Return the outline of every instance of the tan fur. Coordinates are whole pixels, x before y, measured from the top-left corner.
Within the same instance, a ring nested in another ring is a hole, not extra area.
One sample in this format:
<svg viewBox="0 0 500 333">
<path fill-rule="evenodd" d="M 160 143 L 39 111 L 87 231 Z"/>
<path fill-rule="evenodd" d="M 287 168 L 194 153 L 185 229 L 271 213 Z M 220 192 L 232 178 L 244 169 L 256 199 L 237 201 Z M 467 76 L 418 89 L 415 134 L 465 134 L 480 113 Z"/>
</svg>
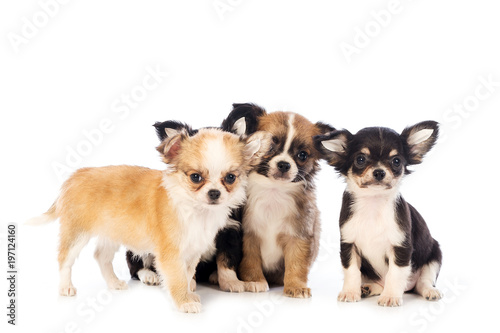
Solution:
<svg viewBox="0 0 500 333">
<path fill-rule="evenodd" d="M 287 236 L 289 237 L 282 237 L 280 240 L 284 250 L 285 268 L 286 268 L 284 278 L 284 294 L 291 297 L 302 298 L 306 298 L 311 297 L 311 290 L 307 287 L 308 275 L 309 270 L 312 263 L 312 253 L 315 249 L 311 248 L 312 243 L 310 239 L 303 239 Z"/>
<path fill-rule="evenodd" d="M 259 175 L 254 172 L 250 178 L 247 203 L 243 219 L 243 257 L 239 271 L 241 279 L 248 282 L 248 291 L 257 292 L 268 291 L 268 283 L 284 284 L 284 294 L 291 297 L 306 298 L 311 296 L 311 291 L 307 286 L 307 278 L 309 270 L 319 251 L 320 222 L 313 185 L 311 180 L 294 183 L 290 181 L 283 181 Z M 258 129 L 272 134 L 275 148 L 288 142 L 299 142 L 300 148 L 293 146 L 295 155 L 301 150 L 307 152 L 309 157 L 305 162 L 294 160 L 306 173 L 313 172 L 318 169 L 319 154 L 314 147 L 312 136 L 322 134 L 322 129 L 309 121 L 301 115 L 289 112 L 274 112 L 260 117 Z M 274 256 L 280 257 L 278 251 L 282 252 L 281 257 L 272 268 L 265 268 L 263 253 L 263 242 L 266 238 L 268 242 L 277 243 L 277 249 L 273 251 Z M 274 234 L 259 233 L 259 229 L 265 227 L 269 223 L 274 223 L 278 231 Z M 282 225 L 276 220 L 267 220 L 266 211 L 273 211 L 274 219 L 283 219 Z M 284 153 L 272 152 L 265 157 L 271 159 Z M 293 116 L 293 131 L 290 131 L 290 123 Z M 287 136 L 293 132 L 293 141 Z M 278 197 L 275 203 L 272 202 L 274 196 Z"/>
<path fill-rule="evenodd" d="M 262 282 L 266 280 L 263 272 L 262 265 L 262 261 L 260 251 L 260 240 L 257 235 L 250 231 L 244 232 L 243 243 L 243 251 L 244 255 L 240 264 L 240 273 L 242 280 L 246 281 L 257 282 Z"/>
<path fill-rule="evenodd" d="M 98 236 L 99 240 L 95 255 L 108 286 L 113 289 L 126 289 L 126 283 L 118 280 L 112 269 L 113 254 L 121 244 L 139 254 L 153 253 L 156 257 L 155 264 L 177 307 L 183 312 L 200 312 L 200 297 L 191 291 L 195 288 L 192 279 L 203 249 L 190 255 L 185 249 L 192 251 L 194 243 L 186 244 L 186 234 L 193 230 L 190 237 L 194 237 L 208 228 L 215 228 L 211 240 L 212 244 L 218 228 L 222 228 L 227 222 L 229 211 L 244 201 L 247 176 L 256 155 L 263 153 L 249 154 L 246 150 L 248 145 L 236 135 L 214 129 L 201 131 L 191 138 L 181 134 L 165 140 L 158 148 L 165 162 L 169 163 L 169 169 L 164 172 L 136 166 L 114 166 L 79 169 L 62 186 L 60 196 L 43 217 L 60 218 L 60 242 L 58 258 L 61 278 L 60 295 L 72 296 L 77 293 L 71 281 L 71 268 L 79 252 L 92 236 Z M 235 194 L 226 193 L 226 201 L 216 205 L 208 204 L 200 193 L 211 188 L 223 188 L 223 179 L 228 172 L 232 172 L 239 177 L 230 187 Z M 207 213 L 217 216 L 218 220 L 208 220 L 199 226 L 192 222 L 187 226 L 183 216 L 190 216 L 189 209 L 195 210 L 206 209 Z M 190 171 L 202 174 L 206 181 L 196 190 L 190 182 Z M 215 146 L 220 156 L 209 156 Z M 178 205 L 184 200 L 191 200 L 180 209 Z M 223 142 L 221 146 L 210 142 Z M 269 147 L 263 146 L 262 151 L 266 151 Z M 221 173 L 214 175 L 214 170 Z M 175 194 L 171 188 L 178 190 Z"/>
</svg>

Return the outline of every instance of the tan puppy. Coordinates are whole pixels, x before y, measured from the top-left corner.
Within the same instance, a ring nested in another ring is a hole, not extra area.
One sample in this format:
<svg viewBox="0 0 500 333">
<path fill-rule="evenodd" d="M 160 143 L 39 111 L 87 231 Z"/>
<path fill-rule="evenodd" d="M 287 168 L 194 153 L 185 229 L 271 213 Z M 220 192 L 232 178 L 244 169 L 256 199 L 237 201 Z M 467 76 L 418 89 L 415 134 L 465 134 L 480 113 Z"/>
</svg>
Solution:
<svg viewBox="0 0 500 333">
<path fill-rule="evenodd" d="M 73 297 L 77 292 L 71 281 L 71 269 L 79 253 L 92 236 L 99 236 L 95 256 L 104 278 L 111 289 L 127 289 L 127 284 L 116 277 L 112 265 L 114 254 L 122 243 L 139 255 L 149 253 L 156 255 L 156 266 L 176 305 L 181 311 L 195 313 L 201 310 L 200 297 L 190 290 L 189 286 L 201 255 L 214 246 L 214 239 L 218 231 L 226 225 L 231 210 L 244 202 L 247 175 L 253 164 L 258 162 L 259 150 L 266 151 L 264 135 L 257 133 L 245 142 L 236 135 L 216 129 L 204 129 L 190 138 L 185 132 L 165 139 L 157 149 L 168 166 L 166 172 L 133 166 L 115 166 L 79 169 L 63 184 L 60 196 L 45 214 L 30 221 L 33 225 L 60 219 L 61 228 L 59 253 L 60 281 L 60 295 Z"/>
</svg>

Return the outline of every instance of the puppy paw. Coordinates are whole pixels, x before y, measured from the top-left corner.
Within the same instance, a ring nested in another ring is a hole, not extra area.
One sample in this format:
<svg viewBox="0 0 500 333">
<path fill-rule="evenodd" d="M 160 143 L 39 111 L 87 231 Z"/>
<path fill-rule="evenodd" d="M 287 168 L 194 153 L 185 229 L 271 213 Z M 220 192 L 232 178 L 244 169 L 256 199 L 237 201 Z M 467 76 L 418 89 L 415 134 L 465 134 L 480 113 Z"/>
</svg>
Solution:
<svg viewBox="0 0 500 333">
<path fill-rule="evenodd" d="M 403 304 L 403 300 L 402 297 L 398 297 L 392 296 L 381 295 L 378 300 L 378 305 L 386 307 L 397 307 L 402 305 Z"/>
<path fill-rule="evenodd" d="M 179 309 L 181 312 L 188 313 L 197 313 L 201 312 L 201 303 L 199 302 L 188 302 L 180 305 Z"/>
<path fill-rule="evenodd" d="M 284 289 L 284 295 L 288 297 L 299 298 L 309 298 L 312 296 L 310 288 L 293 287 L 289 287 L 285 286 Z"/>
<path fill-rule="evenodd" d="M 383 287 L 378 284 L 374 283 L 366 283 L 361 286 L 361 297 L 363 298 L 372 296 L 376 296 L 380 295 L 383 291 Z"/>
<path fill-rule="evenodd" d="M 434 288 L 424 291 L 422 296 L 427 300 L 430 301 L 435 301 L 440 300 L 443 296 L 443 295 L 437 288 Z"/>
<path fill-rule="evenodd" d="M 269 290 L 269 286 L 267 282 L 268 281 L 261 281 L 257 282 L 246 282 L 245 285 L 245 291 L 252 292 L 265 292 Z"/>
<path fill-rule="evenodd" d="M 60 295 L 63 296 L 70 296 L 68 297 L 76 296 L 77 290 L 74 286 L 67 286 L 63 287 L 60 287 L 59 292 Z"/>
<path fill-rule="evenodd" d="M 189 301 L 189 302 L 200 303 L 201 303 L 201 299 L 199 295 L 193 292 L 189 292 L 187 296 L 187 297 Z"/>
<path fill-rule="evenodd" d="M 158 275 L 154 272 L 148 269 L 141 269 L 137 274 L 141 282 L 142 282 L 147 285 L 158 285 L 160 284 L 160 280 Z"/>
<path fill-rule="evenodd" d="M 238 292 L 236 293 L 244 292 L 246 289 L 246 283 L 242 281 L 238 280 L 233 280 L 235 281 L 219 281 L 219 286 L 221 290 L 229 292 Z"/>
<path fill-rule="evenodd" d="M 361 289 L 358 291 L 351 291 L 347 290 L 347 291 L 342 290 L 339 294 L 337 298 L 338 301 L 341 302 L 356 302 L 360 301 L 361 297 Z"/>
<path fill-rule="evenodd" d="M 216 269 L 209 277 L 209 283 L 216 285 L 219 283 L 218 278 L 218 274 Z"/>
<path fill-rule="evenodd" d="M 120 280 L 117 280 L 113 281 L 108 284 L 108 288 L 112 290 L 124 290 L 128 289 L 128 284 L 124 281 Z"/>
<path fill-rule="evenodd" d="M 197 284 L 195 279 L 191 279 L 189 288 L 191 292 L 197 291 L 196 290 Z"/>
</svg>

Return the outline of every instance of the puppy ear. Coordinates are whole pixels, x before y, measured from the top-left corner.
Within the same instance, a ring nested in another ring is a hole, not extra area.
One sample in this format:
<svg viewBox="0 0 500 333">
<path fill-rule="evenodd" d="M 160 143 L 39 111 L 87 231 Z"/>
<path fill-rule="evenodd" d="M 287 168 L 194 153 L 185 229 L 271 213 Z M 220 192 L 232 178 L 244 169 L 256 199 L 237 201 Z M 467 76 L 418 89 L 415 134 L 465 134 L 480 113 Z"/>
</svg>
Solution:
<svg viewBox="0 0 500 333">
<path fill-rule="evenodd" d="M 241 136 L 246 134 L 246 121 L 244 117 L 242 117 L 235 122 L 232 128 L 232 132 L 236 134 Z"/>
<path fill-rule="evenodd" d="M 344 162 L 347 154 L 347 149 L 349 141 L 352 139 L 352 135 L 349 131 L 345 130 L 335 130 L 335 131 L 328 133 L 325 135 L 318 135 L 313 138 L 315 145 L 316 149 L 320 152 L 323 158 L 331 165 L 337 168 Z"/>
<path fill-rule="evenodd" d="M 172 137 L 178 134 L 184 129 L 188 135 L 191 136 L 197 133 L 197 130 L 193 130 L 190 125 L 176 121 L 166 121 L 164 122 L 157 122 L 153 125 L 155 128 L 159 139 L 162 141 L 168 137 Z"/>
<path fill-rule="evenodd" d="M 166 139 L 162 141 L 162 143 L 157 147 L 157 151 L 159 151 L 161 155 L 164 162 L 168 164 L 172 163 L 176 159 L 179 154 L 181 150 L 181 143 L 188 137 L 188 133 L 183 128 L 180 133 L 177 134 L 172 137 L 166 137 Z"/>
<path fill-rule="evenodd" d="M 439 124 L 434 121 L 424 121 L 413 126 L 405 128 L 401 134 L 401 138 L 406 147 L 409 159 L 408 164 L 420 164 L 427 153 L 433 147 L 437 140 L 439 132 Z"/>
<path fill-rule="evenodd" d="M 335 131 L 335 128 L 328 124 L 321 122 L 317 122 L 315 125 L 317 129 L 318 129 L 321 134 L 327 134 L 327 133 Z"/>
<path fill-rule="evenodd" d="M 222 122 L 221 128 L 225 131 L 234 133 L 240 135 L 251 135 L 257 131 L 259 118 L 260 117 L 266 114 L 266 111 L 262 108 L 254 104 L 248 103 L 238 104 L 233 104 L 233 110 L 229 114 L 227 118 Z M 243 120 L 245 122 L 245 126 L 242 125 Z"/>
<path fill-rule="evenodd" d="M 249 166 L 255 166 L 259 164 L 264 156 L 268 153 L 271 147 L 272 137 L 270 133 L 262 131 L 256 132 L 246 139 L 245 152 L 244 151 L 245 157 L 249 162 Z"/>
</svg>

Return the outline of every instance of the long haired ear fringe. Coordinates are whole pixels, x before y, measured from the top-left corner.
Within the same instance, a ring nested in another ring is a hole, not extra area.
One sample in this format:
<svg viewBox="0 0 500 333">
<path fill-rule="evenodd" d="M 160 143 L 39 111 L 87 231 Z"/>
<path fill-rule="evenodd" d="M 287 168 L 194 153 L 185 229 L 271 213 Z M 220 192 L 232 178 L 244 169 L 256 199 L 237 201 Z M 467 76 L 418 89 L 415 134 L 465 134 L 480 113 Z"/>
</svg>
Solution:
<svg viewBox="0 0 500 333">
<path fill-rule="evenodd" d="M 241 135 L 251 135 L 257 131 L 258 127 L 259 118 L 266 114 L 266 111 L 258 105 L 250 103 L 234 103 L 232 111 L 229 114 L 226 119 L 224 119 L 221 125 L 222 130 L 230 132 Z M 236 122 L 241 120 L 243 117 L 245 121 L 245 133 L 238 133 L 236 130 L 242 125 L 235 127 Z"/>
<path fill-rule="evenodd" d="M 352 139 L 352 135 L 349 131 L 345 130 L 336 130 L 325 135 L 320 135 L 313 137 L 316 149 L 320 152 L 322 158 L 326 160 L 330 165 L 334 166 L 337 171 L 343 172 L 342 169 L 347 152 L 348 143 Z"/>
<path fill-rule="evenodd" d="M 156 148 L 162 157 L 163 161 L 169 165 L 179 154 L 181 147 L 181 142 L 189 136 L 187 132 L 183 128 L 180 133 L 172 137 L 166 137 L 158 147 Z"/>
<path fill-rule="evenodd" d="M 153 125 L 155 128 L 158 137 L 162 142 L 166 137 L 171 137 L 179 133 L 184 129 L 189 136 L 193 136 L 199 131 L 193 130 L 191 126 L 185 123 L 179 122 L 180 121 L 168 120 L 170 121 L 157 122 Z"/>
<path fill-rule="evenodd" d="M 434 121 L 425 121 L 412 126 L 405 128 L 401 134 L 401 138 L 407 151 L 409 158 L 408 164 L 420 164 L 425 156 L 432 148 L 436 143 L 439 133 L 439 124 Z"/>
</svg>

